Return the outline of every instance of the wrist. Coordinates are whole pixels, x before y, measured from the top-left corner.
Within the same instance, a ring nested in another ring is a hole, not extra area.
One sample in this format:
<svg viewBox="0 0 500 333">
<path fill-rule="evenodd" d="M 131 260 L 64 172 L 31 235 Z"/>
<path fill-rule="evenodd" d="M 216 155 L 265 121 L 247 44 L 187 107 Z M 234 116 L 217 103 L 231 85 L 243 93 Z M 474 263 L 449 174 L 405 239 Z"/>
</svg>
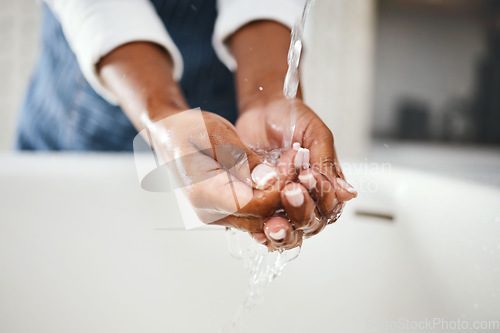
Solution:
<svg viewBox="0 0 500 333">
<path fill-rule="evenodd" d="M 146 124 L 153 123 L 180 111 L 188 109 L 188 107 L 179 84 L 174 80 L 171 57 L 165 50 L 155 44 L 147 42 L 133 42 L 121 46 L 113 50 L 101 59 L 96 67 L 102 81 L 118 98 L 121 107 L 138 130 L 142 130 Z"/>
<path fill-rule="evenodd" d="M 275 100 L 283 97 L 283 85 L 288 66 L 287 65 L 287 58 L 290 42 L 290 30 L 285 26 L 277 22 L 263 20 L 249 23 L 234 33 L 228 40 L 228 44 L 233 55 L 237 62 L 236 78 L 236 82 L 238 97 L 238 105 L 240 114 L 249 108 L 267 104 Z"/>
<path fill-rule="evenodd" d="M 264 106 L 273 101 L 284 97 L 282 89 L 282 81 L 278 79 L 267 78 L 259 79 L 252 80 L 248 79 L 244 83 L 238 86 L 238 108 L 240 114 L 251 108 L 260 107 Z"/>
<path fill-rule="evenodd" d="M 146 104 L 145 111 L 149 120 L 152 122 L 156 122 L 178 113 L 190 109 L 181 93 L 179 87 L 179 93 L 170 95 L 162 94 L 161 96 L 148 98 Z"/>
</svg>

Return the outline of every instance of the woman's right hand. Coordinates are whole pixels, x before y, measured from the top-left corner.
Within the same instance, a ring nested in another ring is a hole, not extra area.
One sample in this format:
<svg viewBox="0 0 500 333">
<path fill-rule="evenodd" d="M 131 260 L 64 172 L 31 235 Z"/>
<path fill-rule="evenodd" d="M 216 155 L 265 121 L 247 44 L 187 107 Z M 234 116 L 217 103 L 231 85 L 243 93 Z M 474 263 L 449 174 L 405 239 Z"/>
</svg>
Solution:
<svg viewBox="0 0 500 333">
<path fill-rule="evenodd" d="M 286 165 L 281 163 L 274 167 L 263 164 L 263 158 L 243 144 L 236 133 L 235 128 L 229 121 L 213 113 L 196 110 L 188 110 L 174 114 L 147 127 L 155 151 L 169 167 L 177 183 L 176 187 L 185 189 L 185 193 L 202 223 L 220 225 L 234 228 L 251 233 L 257 241 L 263 243 L 271 249 L 286 249 L 301 245 L 302 234 L 294 231 L 288 221 L 282 217 L 276 216 L 275 212 L 281 208 L 280 192 L 287 181 Z"/>
<path fill-rule="evenodd" d="M 188 109 L 180 87 L 174 79 L 172 61 L 168 53 L 157 45 L 146 42 L 136 42 L 123 45 L 113 50 L 102 58 L 97 66 L 97 71 L 103 83 L 118 99 L 121 107 L 138 130 L 142 131 L 146 125 L 153 134 L 157 151 L 167 161 L 172 160 L 176 162 L 176 174 L 181 186 L 186 188 L 189 197 L 202 221 L 232 227 L 250 232 L 257 241 L 261 241 L 271 249 L 291 248 L 300 244 L 302 235 L 294 230 L 289 222 L 281 217 L 274 217 L 276 210 L 281 208 L 280 191 L 285 182 L 278 166 L 276 182 L 267 187 L 256 189 L 250 177 L 250 171 L 261 175 L 261 180 L 274 169 L 263 167 L 255 168 L 263 160 L 242 143 L 235 131 L 234 126 L 224 119 L 212 113 L 198 111 L 198 117 L 194 117 L 191 111 L 178 111 Z"/>
</svg>

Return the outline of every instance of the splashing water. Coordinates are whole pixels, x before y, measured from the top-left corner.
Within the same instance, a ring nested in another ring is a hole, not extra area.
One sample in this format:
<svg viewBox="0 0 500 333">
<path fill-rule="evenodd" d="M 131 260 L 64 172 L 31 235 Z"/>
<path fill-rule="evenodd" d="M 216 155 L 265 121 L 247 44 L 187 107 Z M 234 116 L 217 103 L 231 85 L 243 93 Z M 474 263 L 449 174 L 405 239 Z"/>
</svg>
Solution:
<svg viewBox="0 0 500 333">
<path fill-rule="evenodd" d="M 263 300 L 264 292 L 272 281 L 279 277 L 287 263 L 296 258 L 300 252 L 300 247 L 285 251 L 268 252 L 266 247 L 256 242 L 246 233 L 238 231 L 229 228 L 226 232 L 229 253 L 235 258 L 243 261 L 245 269 L 249 276 L 248 291 L 245 299 L 242 304 L 238 309 L 232 321 L 226 324 L 218 333 L 231 333 L 244 332 L 241 326 L 241 321 L 245 314 L 256 308 Z"/>
<path fill-rule="evenodd" d="M 218 333 L 232 333 L 243 332 L 241 325 L 241 320 L 244 315 L 255 308 L 262 302 L 264 293 L 270 283 L 279 277 L 287 263 L 296 258 L 300 252 L 300 247 L 284 251 L 269 252 L 265 246 L 257 243 L 247 234 L 231 229 L 226 230 L 229 252 L 236 259 L 242 260 L 249 275 L 249 288 L 245 299 L 233 319 L 221 329 Z M 303 35 L 306 19 L 315 0 L 307 0 L 300 20 L 294 25 L 291 35 L 291 42 L 288 54 L 288 70 L 285 78 L 283 90 L 284 96 L 291 101 L 290 120 L 290 133 L 284 135 L 283 148 L 270 151 L 255 151 L 261 155 L 265 156 L 266 162 L 276 165 L 282 153 L 292 147 L 293 137 L 296 120 L 296 113 L 295 100 L 300 80 L 299 67 L 303 43 Z"/>
</svg>

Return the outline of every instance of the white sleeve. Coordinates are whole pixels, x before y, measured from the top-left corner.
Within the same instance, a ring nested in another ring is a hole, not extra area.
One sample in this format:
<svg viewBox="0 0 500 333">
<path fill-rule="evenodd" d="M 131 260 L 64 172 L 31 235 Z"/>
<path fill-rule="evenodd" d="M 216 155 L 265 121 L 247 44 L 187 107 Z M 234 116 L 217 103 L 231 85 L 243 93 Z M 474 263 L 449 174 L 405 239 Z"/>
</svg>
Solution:
<svg viewBox="0 0 500 333">
<path fill-rule="evenodd" d="M 183 63 L 181 54 L 169 35 L 150 1 L 146 0 L 44 0 L 61 23 L 66 38 L 71 48 L 76 55 L 80 67 L 86 79 L 96 92 L 109 102 L 116 105 L 118 101 L 117 97 L 103 85 L 97 74 L 96 66 L 100 59 L 118 46 L 135 41 L 146 41 L 158 44 L 166 49 L 172 57 L 174 69 L 174 78 L 179 81 L 183 71 Z"/>
<path fill-rule="evenodd" d="M 291 29 L 295 23 L 300 17 L 306 1 L 304 0 L 217 0 L 218 18 L 217 16 L 212 42 L 216 53 L 219 58 L 230 70 L 234 71 L 237 66 L 236 60 L 234 59 L 225 43 L 226 39 L 244 25 L 253 21 L 263 19 L 276 21 L 290 28 Z"/>
</svg>

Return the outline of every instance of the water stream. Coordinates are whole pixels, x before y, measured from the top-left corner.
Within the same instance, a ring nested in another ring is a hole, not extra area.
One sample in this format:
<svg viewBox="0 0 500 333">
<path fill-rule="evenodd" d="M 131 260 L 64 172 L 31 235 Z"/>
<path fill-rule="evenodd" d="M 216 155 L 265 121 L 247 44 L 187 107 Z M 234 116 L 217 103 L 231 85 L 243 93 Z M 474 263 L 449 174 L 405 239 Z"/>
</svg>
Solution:
<svg viewBox="0 0 500 333">
<path fill-rule="evenodd" d="M 242 320 L 245 315 L 257 307 L 263 300 L 265 292 L 270 283 L 280 276 L 286 264 L 296 258 L 300 252 L 300 247 L 285 251 L 268 252 L 267 247 L 257 243 L 246 233 L 238 231 L 229 228 L 226 232 L 229 253 L 235 258 L 243 261 L 244 267 L 249 276 L 248 285 L 248 290 L 244 300 L 237 310 L 232 320 L 221 329 L 218 333 L 242 333 L 246 332 L 242 324 Z"/>
<path fill-rule="evenodd" d="M 262 302 L 264 293 L 270 283 L 280 276 L 286 264 L 296 258 L 300 252 L 300 247 L 285 251 L 268 252 L 267 247 L 257 243 L 246 233 L 229 229 L 226 231 L 229 253 L 237 259 L 242 260 L 249 277 L 247 294 L 242 304 L 238 309 L 233 319 L 222 328 L 218 333 L 238 333 L 245 332 L 240 322 L 244 315 L 255 308 Z M 288 54 L 288 70 L 285 78 L 283 90 L 284 96 L 291 101 L 290 118 L 290 133 L 284 134 L 283 148 L 268 152 L 258 152 L 265 155 L 268 162 L 275 165 L 283 151 L 292 147 L 293 135 L 295 129 L 296 115 L 295 100 L 300 82 L 299 67 L 303 44 L 303 35 L 306 19 L 315 0 L 307 0 L 301 18 L 297 21 L 292 30 L 290 47 Z"/>
<path fill-rule="evenodd" d="M 284 136 L 283 148 L 291 148 L 293 141 L 293 136 L 295 128 L 296 118 L 295 98 L 296 98 L 300 80 L 300 75 L 299 68 L 303 46 L 303 34 L 307 17 L 312 7 L 315 0 L 307 0 L 302 14 L 300 20 L 297 21 L 292 29 L 291 36 L 291 41 L 288 53 L 288 69 L 285 77 L 283 91 L 284 96 L 291 101 L 290 120 L 290 133 Z"/>
</svg>

